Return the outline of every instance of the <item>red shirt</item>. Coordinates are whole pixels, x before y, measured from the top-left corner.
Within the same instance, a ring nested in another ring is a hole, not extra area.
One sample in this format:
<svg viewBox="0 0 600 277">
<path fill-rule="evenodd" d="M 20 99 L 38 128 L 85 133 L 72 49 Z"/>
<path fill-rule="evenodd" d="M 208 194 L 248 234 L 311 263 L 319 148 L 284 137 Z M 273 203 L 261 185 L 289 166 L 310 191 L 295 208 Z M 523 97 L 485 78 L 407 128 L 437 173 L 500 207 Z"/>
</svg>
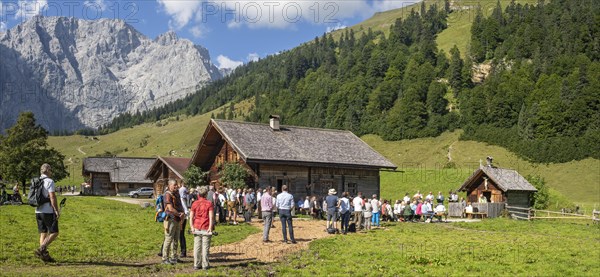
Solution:
<svg viewBox="0 0 600 277">
<path fill-rule="evenodd" d="M 192 205 L 191 210 L 194 214 L 193 223 L 194 228 L 200 230 L 210 230 L 209 213 L 213 213 L 214 209 L 212 203 L 205 198 L 199 196 L 198 200 L 194 201 Z"/>
</svg>

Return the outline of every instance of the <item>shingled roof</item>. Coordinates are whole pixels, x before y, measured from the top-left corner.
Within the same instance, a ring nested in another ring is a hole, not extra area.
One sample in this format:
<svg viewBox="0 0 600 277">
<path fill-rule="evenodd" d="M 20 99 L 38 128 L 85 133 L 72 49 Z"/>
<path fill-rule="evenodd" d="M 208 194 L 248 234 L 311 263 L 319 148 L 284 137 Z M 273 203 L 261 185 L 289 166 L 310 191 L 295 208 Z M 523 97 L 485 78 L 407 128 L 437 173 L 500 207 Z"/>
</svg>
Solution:
<svg viewBox="0 0 600 277">
<path fill-rule="evenodd" d="M 83 160 L 83 171 L 84 175 L 91 173 L 109 173 L 110 181 L 114 183 L 143 183 L 149 184 L 153 183 L 145 178 L 146 174 L 155 161 L 157 159 L 151 158 L 116 157 L 90 157 Z"/>
<path fill-rule="evenodd" d="M 509 191 L 537 191 L 537 189 L 532 185 L 522 176 L 518 172 L 514 170 L 487 166 L 483 166 L 475 171 L 464 183 L 459 190 L 464 191 L 474 182 L 480 178 L 484 174 L 489 178 L 504 192 Z"/>
<path fill-rule="evenodd" d="M 157 170 L 159 165 L 163 163 L 173 171 L 176 175 L 182 179 L 184 179 L 183 174 L 188 168 L 190 162 L 190 158 L 170 157 L 160 157 L 159 155 L 146 174 L 146 178 L 150 178 L 154 170 Z"/>
<path fill-rule="evenodd" d="M 275 162 L 285 164 L 325 165 L 332 165 L 352 167 L 379 168 L 395 169 L 397 167 L 351 132 L 347 131 L 293 126 L 281 126 L 279 130 L 274 130 L 267 124 L 252 123 L 213 119 L 209 124 L 198 148 L 192 159 L 192 163 L 201 166 L 210 162 L 210 154 L 223 143 L 219 140 L 226 140 L 246 162 Z M 220 135 L 215 135 L 216 130 Z"/>
</svg>

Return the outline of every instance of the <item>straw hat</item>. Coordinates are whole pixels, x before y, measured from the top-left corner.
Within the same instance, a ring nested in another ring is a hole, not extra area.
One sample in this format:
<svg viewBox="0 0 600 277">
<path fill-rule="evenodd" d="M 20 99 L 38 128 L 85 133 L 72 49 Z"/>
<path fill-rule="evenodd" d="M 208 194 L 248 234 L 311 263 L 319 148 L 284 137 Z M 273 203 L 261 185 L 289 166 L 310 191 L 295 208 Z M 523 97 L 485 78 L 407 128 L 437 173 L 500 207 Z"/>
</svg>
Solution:
<svg viewBox="0 0 600 277">
<path fill-rule="evenodd" d="M 332 195 L 337 194 L 336 190 L 334 188 L 330 188 L 332 189 L 329 189 L 329 195 Z"/>
</svg>

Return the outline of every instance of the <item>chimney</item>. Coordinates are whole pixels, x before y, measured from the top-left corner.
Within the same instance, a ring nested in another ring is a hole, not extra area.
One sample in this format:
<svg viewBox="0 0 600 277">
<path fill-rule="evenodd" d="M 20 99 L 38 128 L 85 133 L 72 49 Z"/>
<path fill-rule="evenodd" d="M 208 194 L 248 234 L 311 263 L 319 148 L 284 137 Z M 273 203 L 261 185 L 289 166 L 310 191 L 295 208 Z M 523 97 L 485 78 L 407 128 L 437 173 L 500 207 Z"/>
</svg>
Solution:
<svg viewBox="0 0 600 277">
<path fill-rule="evenodd" d="M 487 165 L 489 167 L 493 167 L 492 163 L 493 159 L 493 157 L 489 156 L 486 157 Z"/>
<path fill-rule="evenodd" d="M 280 129 L 279 121 L 280 119 L 279 115 L 271 115 L 269 116 L 270 120 L 270 127 L 275 131 L 279 131 Z"/>
</svg>

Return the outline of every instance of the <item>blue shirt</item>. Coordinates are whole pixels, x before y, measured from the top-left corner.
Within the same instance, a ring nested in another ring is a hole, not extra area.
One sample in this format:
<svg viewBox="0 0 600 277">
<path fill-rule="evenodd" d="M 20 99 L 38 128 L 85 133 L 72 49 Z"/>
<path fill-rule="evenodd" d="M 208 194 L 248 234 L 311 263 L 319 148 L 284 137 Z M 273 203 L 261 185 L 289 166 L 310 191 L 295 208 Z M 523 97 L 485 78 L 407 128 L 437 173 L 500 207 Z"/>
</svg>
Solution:
<svg viewBox="0 0 600 277">
<path fill-rule="evenodd" d="M 325 200 L 327 204 L 327 210 L 333 212 L 335 212 L 337 208 L 338 198 L 336 195 L 328 195 Z"/>
<path fill-rule="evenodd" d="M 278 209 L 287 210 L 291 210 L 294 206 L 294 200 L 292 195 L 285 191 L 277 195 L 276 201 L 276 205 Z"/>
</svg>

